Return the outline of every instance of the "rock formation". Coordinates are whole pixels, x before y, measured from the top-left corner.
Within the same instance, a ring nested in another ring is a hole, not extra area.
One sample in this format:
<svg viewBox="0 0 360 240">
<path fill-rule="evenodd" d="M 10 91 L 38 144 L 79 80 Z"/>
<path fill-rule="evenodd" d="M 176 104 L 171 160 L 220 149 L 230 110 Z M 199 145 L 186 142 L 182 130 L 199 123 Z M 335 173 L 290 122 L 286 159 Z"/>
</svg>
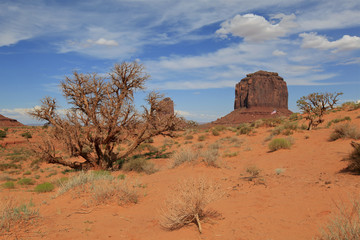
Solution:
<svg viewBox="0 0 360 240">
<path fill-rule="evenodd" d="M 0 127 L 9 127 L 18 126 L 22 126 L 24 125 L 19 122 L 17 120 L 8 118 L 2 115 L 0 115 Z"/>
<path fill-rule="evenodd" d="M 259 71 L 248 75 L 235 85 L 235 92 L 234 111 L 223 117 L 213 122 L 213 124 L 237 124 L 245 122 L 249 122 L 263 118 L 269 118 L 281 116 L 289 116 L 292 112 L 288 110 L 288 94 L 286 82 L 278 74 L 274 72 Z"/>
<path fill-rule="evenodd" d="M 247 74 L 247 77 L 243 79 L 236 85 L 235 90 L 235 98 L 234 109 L 245 108 L 260 107 L 283 108 L 288 109 L 288 94 L 286 82 L 278 74 L 274 72 L 259 71 L 251 74 Z"/>
</svg>

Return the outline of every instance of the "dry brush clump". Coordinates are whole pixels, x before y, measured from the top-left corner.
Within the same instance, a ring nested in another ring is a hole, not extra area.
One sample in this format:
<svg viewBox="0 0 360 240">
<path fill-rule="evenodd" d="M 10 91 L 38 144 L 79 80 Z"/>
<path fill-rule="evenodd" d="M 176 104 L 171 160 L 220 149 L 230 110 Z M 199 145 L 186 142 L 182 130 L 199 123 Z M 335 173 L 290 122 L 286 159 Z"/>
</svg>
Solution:
<svg viewBox="0 0 360 240">
<path fill-rule="evenodd" d="M 200 178 L 198 179 L 188 179 L 180 182 L 174 187 L 174 191 L 169 199 L 167 199 L 161 210 L 162 212 L 160 220 L 161 226 L 168 230 L 173 230 L 181 228 L 186 225 L 194 222 L 198 227 L 200 234 L 202 230 L 201 222 L 208 217 L 220 216 L 216 211 L 212 211 L 207 209 L 208 204 L 221 198 L 224 194 L 219 185 L 211 181 L 204 178 Z"/>
<path fill-rule="evenodd" d="M 161 102 L 163 98 L 160 94 L 153 92 L 149 94 L 146 100 L 148 107 L 143 107 L 143 112 L 139 113 L 135 108 L 134 95 L 136 91 L 144 89 L 145 82 L 149 79 L 149 75 L 145 73 L 144 67 L 136 62 L 129 63 L 125 62 L 121 64 L 116 64 L 110 73 L 106 77 L 95 74 L 82 74 L 75 72 L 72 78 L 67 77 L 61 84 L 61 90 L 71 106 L 64 115 L 60 113 L 55 99 L 49 97 L 42 99 L 42 106 L 33 110 L 30 114 L 38 120 L 46 121 L 49 126 L 48 135 L 43 144 L 39 145 L 41 157 L 49 163 L 59 164 L 80 170 L 95 169 L 111 169 L 119 167 L 114 164 L 122 159 L 126 159 L 145 141 L 157 135 L 172 136 L 173 130 L 177 129 L 181 121 L 173 114 L 163 114 Z M 57 154 L 59 145 L 67 151 L 67 156 Z M 116 151 L 117 146 L 129 142 L 123 151 Z M 66 157 L 76 157 L 81 161 L 67 161 Z"/>
<path fill-rule="evenodd" d="M 346 124 L 341 124 L 336 126 L 330 136 L 330 141 L 334 141 L 338 139 L 343 139 L 347 138 L 356 139 L 354 140 L 360 139 L 360 131 L 358 127 L 354 125 L 348 124 L 350 123 L 344 123 Z"/>
<path fill-rule="evenodd" d="M 360 143 L 357 143 L 353 141 L 351 143 L 352 148 L 353 146 L 353 150 L 350 154 L 345 160 L 349 162 L 349 164 L 347 168 L 347 170 L 360 174 Z"/>
<path fill-rule="evenodd" d="M 192 162 L 196 161 L 199 156 L 199 155 L 198 151 L 194 150 L 190 147 L 184 147 L 175 152 L 171 157 L 171 167 L 173 168 L 178 166 L 186 162 Z"/>
<path fill-rule="evenodd" d="M 322 231 L 321 236 L 317 240 L 360 240 L 360 201 L 354 201 L 352 205 L 351 209 L 347 209 L 343 206 L 337 206 L 340 213 L 332 219 L 330 223 Z"/>
<path fill-rule="evenodd" d="M 116 178 L 109 174 L 105 171 L 96 171 L 92 172 L 81 172 L 77 175 L 60 184 L 58 191 L 55 196 L 55 198 L 71 190 L 75 190 L 79 193 L 89 193 L 95 205 L 105 203 L 111 201 L 116 201 L 120 205 L 131 203 L 137 203 L 139 195 L 137 187 L 139 185 L 135 182 L 130 181 L 119 178 Z"/>
</svg>

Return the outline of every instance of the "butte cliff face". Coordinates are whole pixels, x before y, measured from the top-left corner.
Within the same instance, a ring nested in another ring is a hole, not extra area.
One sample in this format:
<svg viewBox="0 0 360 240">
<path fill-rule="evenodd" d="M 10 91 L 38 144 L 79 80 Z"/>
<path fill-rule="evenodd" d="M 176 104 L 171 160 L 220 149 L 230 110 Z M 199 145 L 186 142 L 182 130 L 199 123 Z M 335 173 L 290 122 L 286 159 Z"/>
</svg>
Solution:
<svg viewBox="0 0 360 240">
<path fill-rule="evenodd" d="M 288 108 L 288 94 L 286 82 L 278 74 L 274 72 L 259 71 L 248 75 L 235 86 L 235 98 L 234 109 L 244 108 L 261 107 L 281 108 L 286 109 Z"/>
<path fill-rule="evenodd" d="M 286 83 L 283 78 L 274 72 L 259 71 L 254 73 L 249 74 L 235 86 L 235 94 L 234 111 L 219 119 L 211 123 L 214 124 L 237 124 L 247 122 L 251 122 L 258 119 L 265 118 L 271 118 L 281 116 L 289 116 L 292 112 L 288 110 L 288 92 Z"/>
<path fill-rule="evenodd" d="M 0 126 L 3 127 L 9 127 L 18 126 L 22 126 L 24 125 L 19 122 L 17 120 L 8 118 L 2 115 L 0 115 Z"/>
</svg>

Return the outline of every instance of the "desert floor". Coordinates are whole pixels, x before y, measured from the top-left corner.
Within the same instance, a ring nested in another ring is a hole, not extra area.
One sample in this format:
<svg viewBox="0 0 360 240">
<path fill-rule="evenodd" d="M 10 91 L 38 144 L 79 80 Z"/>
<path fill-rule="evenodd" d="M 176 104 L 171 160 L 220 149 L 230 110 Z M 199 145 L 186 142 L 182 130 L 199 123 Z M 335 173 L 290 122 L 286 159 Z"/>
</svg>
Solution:
<svg viewBox="0 0 360 240">
<path fill-rule="evenodd" d="M 339 139 L 335 141 L 329 141 L 329 137 L 336 126 L 347 122 L 360 128 L 360 109 L 352 111 L 343 110 L 331 112 L 325 116 L 325 122 L 316 129 L 310 131 L 297 129 L 290 136 L 278 135 L 272 138 L 290 138 L 293 143 L 290 149 L 281 149 L 270 153 L 268 146 L 270 134 L 274 127 L 256 127 L 251 134 L 239 134 L 236 128 L 218 128 L 219 136 L 214 136 L 213 129 L 195 129 L 178 132 L 178 137 L 174 138 L 156 137 L 150 145 L 158 149 L 164 149 L 164 156 L 147 160 L 153 163 L 158 171 L 152 174 L 121 170 L 109 173 L 115 177 L 119 176 L 137 192 L 138 196 L 136 203 L 121 204 L 111 197 L 96 201 L 92 193 L 85 190 L 83 186 L 73 188 L 63 194 L 56 196 L 63 183 L 81 173 L 72 171 L 68 168 L 39 161 L 32 151 L 34 144 L 39 143 L 47 130 L 40 127 L 9 127 L 7 137 L 0 141 L 0 159 L 1 167 L 0 176 L 2 209 L 27 204 L 28 211 L 36 211 L 27 218 L 20 218 L 4 225 L 4 215 L 0 235 L 2 239 L 185 239 L 290 240 L 315 239 L 334 216 L 338 215 L 341 207 L 350 208 L 353 200 L 359 200 L 360 184 L 360 175 L 342 171 L 349 163 L 344 160 L 352 150 L 350 143 L 354 139 Z M 167 199 L 176 198 L 175 188 L 185 180 L 200 178 L 220 186 L 223 195 L 209 204 L 208 208 L 219 213 L 213 218 L 209 218 L 202 222 L 203 231 L 200 235 L 196 223 L 191 223 L 179 229 L 170 231 L 163 228 L 159 222 Z M 196 161 L 187 162 L 173 168 L 171 166 L 173 160 L 170 153 L 179 151 L 185 148 L 190 149 L 200 154 Z M 216 143 L 219 154 L 216 166 L 208 166 L 200 156 Z M 35 185 L 47 182 L 55 184 L 55 189 L 49 192 L 39 193 L 34 191 Z M 342 119 L 347 116 L 352 119 L 327 126 L 332 119 Z M 249 172 L 251 168 L 260 170 L 259 175 L 252 177 Z M 20 135 L 25 132 L 29 132 L 33 138 L 26 139 Z M 4 186 L 5 182 L 14 181 L 14 188 Z M 302 119 L 297 121 L 299 126 L 306 121 Z M 21 180 L 25 178 L 32 179 L 27 182 Z M 146 147 L 141 153 L 147 154 Z M 95 183 L 87 187 L 92 188 Z"/>
</svg>

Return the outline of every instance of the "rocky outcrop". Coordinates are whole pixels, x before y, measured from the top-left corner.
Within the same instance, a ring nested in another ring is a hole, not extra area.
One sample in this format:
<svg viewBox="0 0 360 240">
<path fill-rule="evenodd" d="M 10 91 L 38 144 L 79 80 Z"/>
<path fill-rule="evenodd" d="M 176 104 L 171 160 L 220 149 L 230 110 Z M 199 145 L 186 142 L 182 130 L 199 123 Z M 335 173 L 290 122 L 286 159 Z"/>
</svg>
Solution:
<svg viewBox="0 0 360 240">
<path fill-rule="evenodd" d="M 0 126 L 3 127 L 9 127 L 18 126 L 22 126 L 24 125 L 19 122 L 17 120 L 8 118 L 2 115 L 0 115 Z"/>
<path fill-rule="evenodd" d="M 251 74 L 247 74 L 247 77 L 243 79 L 236 85 L 235 90 L 235 98 L 234 109 L 244 108 L 261 107 L 268 107 L 276 109 L 288 108 L 288 94 L 286 82 L 278 74 L 274 72 L 259 71 Z"/>
<path fill-rule="evenodd" d="M 234 111 L 215 121 L 211 124 L 220 124 L 229 125 L 255 121 L 255 120 L 263 118 L 270 118 L 290 115 L 292 112 L 288 110 L 288 92 L 286 83 L 283 78 L 274 72 L 259 71 L 248 75 L 235 85 L 235 94 Z"/>
</svg>

